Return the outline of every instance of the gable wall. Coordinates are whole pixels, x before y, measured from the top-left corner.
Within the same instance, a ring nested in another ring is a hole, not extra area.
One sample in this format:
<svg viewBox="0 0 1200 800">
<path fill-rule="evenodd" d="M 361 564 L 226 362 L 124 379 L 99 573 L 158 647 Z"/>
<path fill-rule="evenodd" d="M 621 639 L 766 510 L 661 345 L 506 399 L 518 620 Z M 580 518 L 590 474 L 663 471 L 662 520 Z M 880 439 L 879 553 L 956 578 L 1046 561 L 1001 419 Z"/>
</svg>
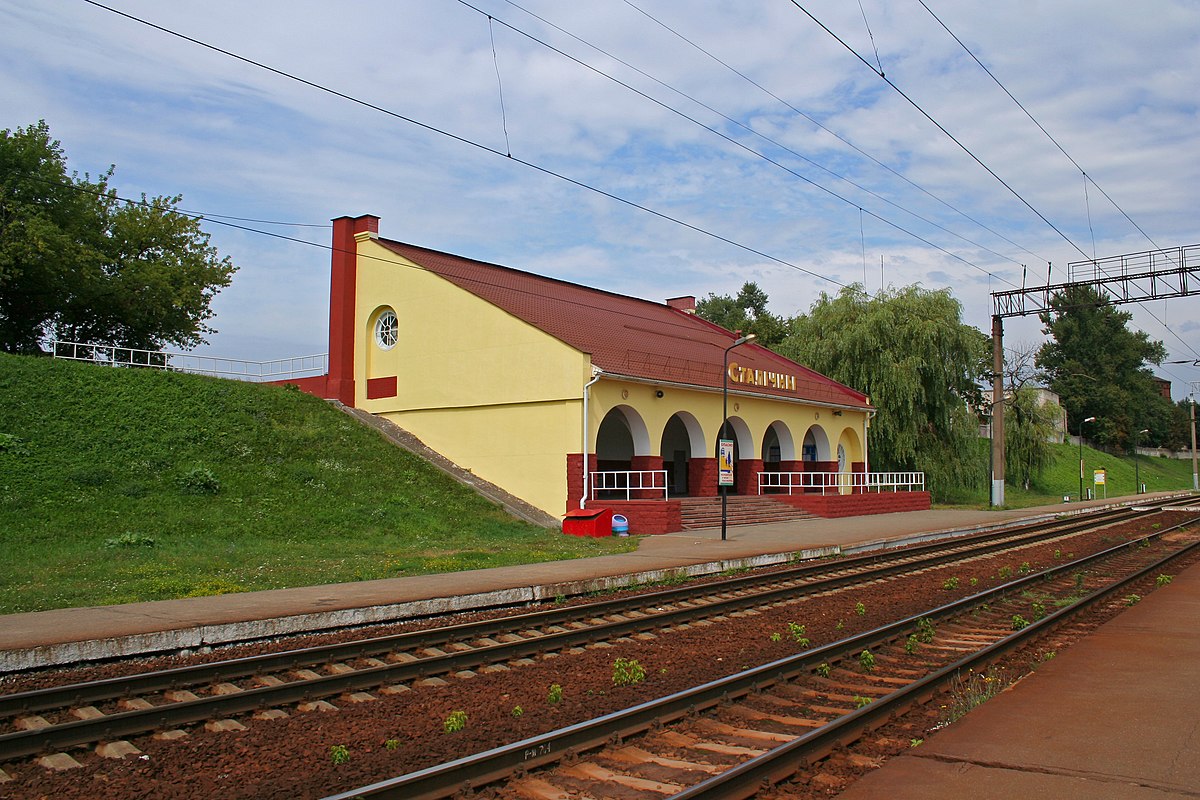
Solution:
<svg viewBox="0 0 1200 800">
<path fill-rule="evenodd" d="M 563 472 L 564 454 L 580 449 L 581 388 L 591 374 L 589 357 L 466 291 L 366 239 L 359 240 L 355 318 L 355 407 L 389 418 L 453 461 L 553 515 L 560 515 L 565 502 Z M 374 322 L 383 307 L 394 309 L 399 321 L 399 340 L 392 350 L 382 350 L 375 342 Z"/>
</svg>

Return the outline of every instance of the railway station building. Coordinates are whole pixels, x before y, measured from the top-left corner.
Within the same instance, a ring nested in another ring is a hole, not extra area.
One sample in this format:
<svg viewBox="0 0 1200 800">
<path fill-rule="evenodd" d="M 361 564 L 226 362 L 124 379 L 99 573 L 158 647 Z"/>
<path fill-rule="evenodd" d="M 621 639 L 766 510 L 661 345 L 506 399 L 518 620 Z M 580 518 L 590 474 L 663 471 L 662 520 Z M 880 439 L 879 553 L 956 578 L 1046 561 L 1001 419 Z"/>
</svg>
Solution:
<svg viewBox="0 0 1200 800">
<path fill-rule="evenodd" d="M 572 509 L 607 507 L 627 517 L 631 534 L 680 530 L 682 501 L 718 497 L 720 439 L 733 440 L 730 495 L 760 495 L 825 516 L 929 508 L 926 491 L 882 492 L 868 478 L 868 433 L 874 409 L 865 395 L 752 342 L 734 345 L 739 335 L 697 317 L 692 296 L 650 302 L 379 237 L 378 216 L 334 219 L 327 376 L 297 382 L 304 390 L 391 421 L 452 462 L 558 519 Z M 721 435 L 723 408 L 729 413 L 725 437 Z"/>
</svg>

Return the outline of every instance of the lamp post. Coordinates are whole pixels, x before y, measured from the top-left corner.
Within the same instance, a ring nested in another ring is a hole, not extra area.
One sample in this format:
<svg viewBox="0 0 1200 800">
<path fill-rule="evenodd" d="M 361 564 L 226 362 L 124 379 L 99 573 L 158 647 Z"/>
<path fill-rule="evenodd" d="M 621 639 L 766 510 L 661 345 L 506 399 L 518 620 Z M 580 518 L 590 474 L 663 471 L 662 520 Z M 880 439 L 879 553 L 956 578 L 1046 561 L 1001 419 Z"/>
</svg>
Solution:
<svg viewBox="0 0 1200 800">
<path fill-rule="evenodd" d="M 1082 454 L 1083 430 L 1083 424 L 1096 421 L 1096 417 L 1092 416 L 1081 421 L 1079 427 L 1079 461 L 1080 467 L 1079 500 L 1083 501 L 1084 497 L 1083 492 L 1084 464 Z"/>
<path fill-rule="evenodd" d="M 1138 441 L 1141 434 L 1149 433 L 1149 429 L 1143 429 L 1134 433 L 1134 449 L 1135 471 L 1135 494 L 1141 494 L 1141 489 L 1139 467 Z"/>
<path fill-rule="evenodd" d="M 725 348 L 723 358 L 723 400 L 722 423 L 718 444 L 718 461 L 721 454 L 722 440 L 727 436 L 728 420 L 728 358 L 731 350 L 756 338 L 756 334 L 750 333 L 735 340 L 729 347 Z M 725 541 L 727 537 L 727 502 L 728 484 L 721 483 L 720 466 L 718 462 L 718 479 L 720 484 L 721 502 L 721 540 Z M 733 457 L 731 453 L 730 463 L 732 467 Z"/>
</svg>

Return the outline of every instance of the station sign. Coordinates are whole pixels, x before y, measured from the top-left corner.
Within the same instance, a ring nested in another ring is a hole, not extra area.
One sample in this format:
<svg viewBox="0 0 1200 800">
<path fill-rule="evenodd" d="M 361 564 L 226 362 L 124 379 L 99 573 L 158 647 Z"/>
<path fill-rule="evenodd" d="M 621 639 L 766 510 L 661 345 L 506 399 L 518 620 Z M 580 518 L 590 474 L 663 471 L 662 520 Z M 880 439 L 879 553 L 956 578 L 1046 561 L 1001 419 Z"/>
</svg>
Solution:
<svg viewBox="0 0 1200 800">
<path fill-rule="evenodd" d="M 791 391 L 796 391 L 797 385 L 796 375 L 743 367 L 735 362 L 731 362 L 728 367 L 727 375 L 730 381 L 734 383 Z"/>
</svg>

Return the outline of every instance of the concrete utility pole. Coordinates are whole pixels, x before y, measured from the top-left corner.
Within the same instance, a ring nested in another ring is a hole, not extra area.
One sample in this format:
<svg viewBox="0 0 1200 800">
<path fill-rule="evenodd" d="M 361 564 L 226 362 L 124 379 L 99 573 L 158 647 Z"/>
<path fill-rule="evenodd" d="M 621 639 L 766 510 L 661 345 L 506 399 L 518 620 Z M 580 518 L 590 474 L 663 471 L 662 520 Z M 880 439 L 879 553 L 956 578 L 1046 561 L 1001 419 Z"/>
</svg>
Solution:
<svg viewBox="0 0 1200 800">
<path fill-rule="evenodd" d="M 994 508 L 1004 506 L 1005 478 L 1005 437 L 1004 416 L 1003 359 L 1003 330 L 1002 317 L 996 314 L 993 318 L 992 334 L 993 346 L 992 435 L 992 461 L 991 504 Z"/>
<path fill-rule="evenodd" d="M 1192 392 L 1190 396 L 1190 419 L 1193 478 L 1193 491 L 1200 491 L 1200 471 L 1197 466 L 1197 447 L 1196 432 L 1195 401 L 1194 397 L 1198 384 L 1197 382 L 1191 382 Z"/>
</svg>

